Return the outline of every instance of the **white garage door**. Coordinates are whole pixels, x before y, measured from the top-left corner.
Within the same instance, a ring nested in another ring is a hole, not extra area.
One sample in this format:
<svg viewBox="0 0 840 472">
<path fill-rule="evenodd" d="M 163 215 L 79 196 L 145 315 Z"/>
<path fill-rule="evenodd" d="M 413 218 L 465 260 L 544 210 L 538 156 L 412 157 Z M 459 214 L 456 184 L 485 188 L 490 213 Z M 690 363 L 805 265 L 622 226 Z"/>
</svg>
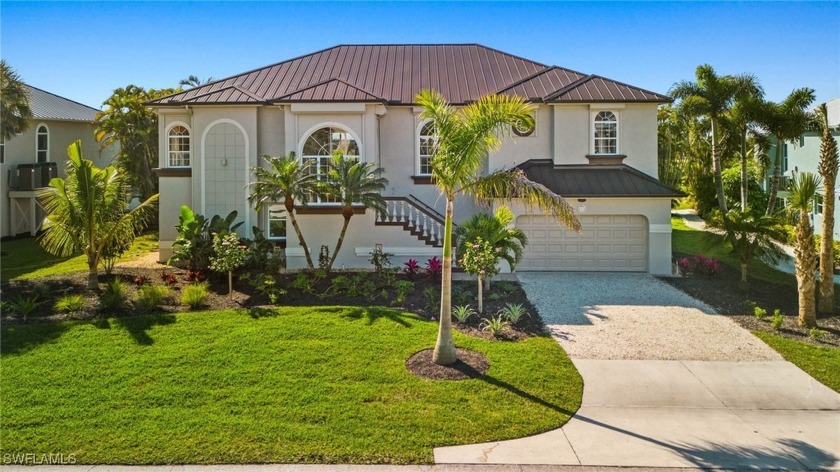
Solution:
<svg viewBox="0 0 840 472">
<path fill-rule="evenodd" d="M 646 271 L 647 263 L 647 221 L 644 217 L 635 215 L 583 215 L 579 216 L 583 231 L 579 234 L 557 223 L 553 218 L 541 215 L 524 215 L 517 218 L 516 225 L 527 234 L 529 242 L 524 251 L 523 257 L 516 270 L 607 271 Z"/>
</svg>

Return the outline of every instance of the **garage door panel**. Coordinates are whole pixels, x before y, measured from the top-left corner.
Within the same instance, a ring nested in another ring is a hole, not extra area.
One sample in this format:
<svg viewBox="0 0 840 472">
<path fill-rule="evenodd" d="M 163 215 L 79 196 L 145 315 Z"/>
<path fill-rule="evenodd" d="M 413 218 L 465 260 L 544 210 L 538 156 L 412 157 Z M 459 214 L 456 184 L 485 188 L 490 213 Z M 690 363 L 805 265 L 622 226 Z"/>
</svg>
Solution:
<svg viewBox="0 0 840 472">
<path fill-rule="evenodd" d="M 584 229 L 579 234 L 559 225 L 554 219 L 538 215 L 523 215 L 517 219 L 516 224 L 529 238 L 529 244 L 525 249 L 522 262 L 517 266 L 519 270 L 613 271 L 645 271 L 647 264 L 647 222 L 645 218 L 637 215 L 581 215 L 579 219 Z"/>
</svg>

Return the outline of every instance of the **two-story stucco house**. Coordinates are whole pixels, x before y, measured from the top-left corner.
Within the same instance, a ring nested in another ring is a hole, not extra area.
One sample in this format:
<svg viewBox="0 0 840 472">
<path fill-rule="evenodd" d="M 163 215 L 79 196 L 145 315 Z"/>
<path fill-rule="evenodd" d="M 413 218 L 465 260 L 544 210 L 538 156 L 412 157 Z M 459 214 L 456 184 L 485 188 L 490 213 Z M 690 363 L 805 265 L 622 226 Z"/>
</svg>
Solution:
<svg viewBox="0 0 840 472">
<path fill-rule="evenodd" d="M 822 135 L 819 130 L 814 129 L 804 133 L 797 139 L 792 142 L 782 144 L 781 162 L 782 180 L 779 193 L 779 197 L 783 199 L 788 198 L 789 192 L 785 190 L 789 184 L 791 178 L 802 172 L 818 173 L 818 168 L 820 157 L 820 150 Z M 832 130 L 832 135 L 836 141 L 840 141 L 840 97 L 826 102 L 829 126 Z M 777 141 L 772 137 L 773 141 L 768 152 L 771 164 L 768 169 L 764 184 L 766 189 L 770 188 L 775 161 Z M 818 196 L 813 209 L 813 223 L 817 229 L 822 226 L 822 197 Z M 835 221 L 840 221 L 840 205 L 835 204 Z M 840 225 L 835 225 L 834 240 L 840 240 Z M 835 189 L 835 199 L 840 195 L 840 189 Z"/>
<path fill-rule="evenodd" d="M 99 110 L 31 86 L 26 85 L 33 117 L 27 130 L 5 142 L 0 141 L 0 236 L 4 237 L 22 234 L 35 234 L 40 228 L 44 217 L 35 197 L 34 188 L 48 185 L 50 178 L 58 176 L 64 177 L 67 147 L 76 140 L 81 140 L 84 155 L 101 167 L 111 163 L 119 147 L 113 146 L 102 150 L 95 140 L 95 116 Z"/>
<path fill-rule="evenodd" d="M 262 155 L 294 155 L 315 163 L 314 172 L 320 173 L 335 148 L 382 167 L 389 182 L 385 195 L 390 207 L 385 217 L 360 209 L 352 220 L 336 267 L 369 267 L 369 253 L 379 244 L 398 263 L 412 257 L 422 261 L 440 253 L 442 201 L 429 176 L 429 150 L 434 131 L 421 118 L 413 97 L 422 89 L 437 89 L 456 107 L 492 93 L 519 95 L 534 105 L 536 128 L 530 133 L 519 132 L 498 151 L 488 157 L 488 170 L 520 166 L 529 177 L 568 199 L 580 216 L 584 231 L 579 234 L 566 230 L 551 219 L 515 203 L 516 223 L 531 239 L 518 270 L 638 271 L 659 274 L 671 274 L 670 202 L 679 193 L 657 181 L 657 104 L 669 101 L 668 97 L 606 78 L 539 63 L 479 45 L 342 45 L 271 65 L 156 100 L 151 104 L 160 115 L 160 244 L 162 261 L 169 257 L 181 204 L 208 216 L 238 210 L 245 233 L 253 224 L 265 229 L 270 237 L 285 241 L 288 268 L 305 267 L 304 255 L 293 231 L 287 231 L 282 206 L 257 214 L 247 200 L 246 185 L 254 178 L 250 170 Z M 342 220 L 334 203 L 313 202 L 299 210 L 299 223 L 315 260 L 321 244 L 334 248 Z M 456 206 L 456 222 L 486 209 L 464 198 Z"/>
</svg>

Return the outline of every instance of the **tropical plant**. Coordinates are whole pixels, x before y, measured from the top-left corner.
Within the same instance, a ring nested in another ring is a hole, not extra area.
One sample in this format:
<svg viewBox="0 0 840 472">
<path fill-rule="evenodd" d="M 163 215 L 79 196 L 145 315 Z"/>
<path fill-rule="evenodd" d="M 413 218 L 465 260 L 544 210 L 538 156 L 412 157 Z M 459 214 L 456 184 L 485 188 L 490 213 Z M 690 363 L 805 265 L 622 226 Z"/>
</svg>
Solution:
<svg viewBox="0 0 840 472">
<path fill-rule="evenodd" d="M 30 104 L 30 99 L 27 88 L 15 70 L 4 60 L 0 60 L 0 104 L 0 140 L 7 141 L 16 135 L 27 130 L 30 125 L 33 115 Z"/>
<path fill-rule="evenodd" d="M 210 268 L 216 272 L 227 273 L 228 279 L 228 296 L 232 296 L 233 292 L 233 271 L 243 266 L 245 263 L 249 250 L 247 246 L 241 243 L 237 234 L 230 232 L 226 233 L 222 232 L 218 232 L 213 234 L 213 252 L 210 258 Z"/>
<path fill-rule="evenodd" d="M 748 172 L 748 166 L 751 160 L 748 143 L 751 134 L 756 134 L 755 126 L 762 119 L 761 114 L 764 109 L 763 90 L 755 80 L 755 86 L 749 88 L 742 93 L 736 95 L 734 102 L 724 118 L 726 123 L 730 129 L 730 141 L 736 141 L 734 145 L 738 150 L 734 153 L 739 157 L 740 179 L 740 209 L 745 210 L 748 206 L 749 183 Z"/>
<path fill-rule="evenodd" d="M 763 320 L 767 315 L 767 313 L 766 309 L 762 308 L 759 306 L 755 306 L 753 310 L 755 318 L 759 320 Z"/>
<path fill-rule="evenodd" d="M 190 207 L 183 205 L 180 210 L 179 223 L 176 227 L 178 234 L 172 246 L 173 254 L 170 261 L 186 261 L 190 273 L 197 274 L 209 268 L 211 255 L 213 254 L 213 235 L 217 233 L 230 233 L 235 231 L 241 226 L 242 222 L 233 224 L 239 214 L 235 211 L 231 211 L 225 218 L 215 215 L 208 220 L 205 216 L 194 212 Z"/>
<path fill-rule="evenodd" d="M 158 117 L 154 110 L 146 106 L 146 102 L 177 92 L 178 89 L 147 90 L 135 85 L 130 85 L 114 90 L 113 95 L 103 102 L 104 110 L 96 114 L 97 127 L 95 135 L 97 141 L 104 148 L 118 143 L 119 151 L 114 165 L 126 173 L 128 183 L 138 191 L 143 199 L 157 192 L 157 180 L 152 172 L 158 161 Z"/>
<path fill-rule="evenodd" d="M 488 332 L 495 337 L 499 337 L 502 333 L 504 329 L 508 324 L 508 322 L 504 320 L 503 316 L 501 314 L 484 319 L 480 325 L 481 328 Z"/>
<path fill-rule="evenodd" d="M 815 276 L 817 269 L 817 255 L 814 238 L 814 231 L 810 217 L 813 201 L 819 190 L 821 182 L 819 177 L 812 173 L 802 172 L 793 179 L 790 189 L 788 212 L 797 220 L 796 229 L 796 242 L 794 247 L 795 259 L 795 273 L 797 281 L 799 304 L 798 322 L 801 327 L 810 328 L 816 326 L 815 291 Z"/>
<path fill-rule="evenodd" d="M 198 309 L 204 305 L 208 297 L 208 284 L 205 282 L 200 282 L 198 283 L 193 283 L 183 287 L 180 298 L 180 303 L 193 309 Z"/>
<path fill-rule="evenodd" d="M 785 317 L 784 316 L 779 309 L 775 309 L 773 314 L 771 318 L 771 326 L 775 331 L 781 330 L 784 324 Z"/>
<path fill-rule="evenodd" d="M 153 284 L 149 284 L 139 288 L 137 292 L 137 305 L 140 310 L 145 311 L 150 311 L 157 308 L 167 299 L 171 297 L 171 290 L 168 286 Z"/>
<path fill-rule="evenodd" d="M 504 306 L 500 312 L 500 315 L 506 319 L 509 323 L 515 325 L 523 317 L 528 315 L 527 311 L 522 304 L 513 304 L 509 303 Z"/>
<path fill-rule="evenodd" d="M 101 308 L 107 311 L 116 311 L 122 309 L 128 300 L 128 293 L 127 286 L 120 278 L 115 278 L 108 283 L 105 290 L 100 294 L 100 304 Z"/>
<path fill-rule="evenodd" d="M 59 312 L 66 313 L 74 313 L 82 311 L 85 305 L 85 298 L 80 294 L 71 294 L 60 297 L 54 305 L 54 309 Z"/>
<path fill-rule="evenodd" d="M 250 203 L 256 203 L 255 209 L 258 211 L 267 206 L 276 203 L 282 203 L 300 244 L 304 251 L 308 267 L 314 270 L 314 265 L 306 242 L 298 224 L 295 214 L 295 201 L 305 206 L 310 198 L 317 192 L 317 177 L 310 167 L 310 163 L 303 163 L 292 154 L 286 157 L 263 156 L 263 160 L 268 167 L 253 167 L 252 171 L 257 179 L 251 183 L 249 199 Z"/>
<path fill-rule="evenodd" d="M 783 254 L 776 242 L 784 242 L 787 235 L 781 221 L 775 216 L 770 216 L 749 211 L 745 212 L 738 209 L 731 209 L 728 214 L 729 229 L 731 233 L 730 241 L 732 245 L 732 251 L 738 260 L 741 273 L 741 283 L 747 283 L 749 261 L 756 257 L 760 257 L 771 262 L 776 262 Z M 719 212 L 713 212 L 711 216 L 707 221 L 712 228 L 722 228 L 723 224 Z M 714 235 L 709 236 L 716 239 Z"/>
<path fill-rule="evenodd" d="M 28 297 L 22 297 L 6 302 L 7 305 L 10 310 L 17 315 L 22 317 L 25 322 L 27 319 L 28 315 L 32 313 L 41 303 L 37 296 L 30 296 Z"/>
<path fill-rule="evenodd" d="M 495 262 L 497 266 L 500 259 L 505 260 L 509 264 L 511 271 L 515 270 L 516 265 L 521 259 L 524 247 L 527 243 L 527 237 L 521 229 L 511 226 L 515 219 L 512 211 L 507 206 L 500 206 L 493 215 L 479 213 L 460 224 L 454 232 L 454 236 L 458 254 L 464 254 L 468 245 L 480 238 L 495 249 Z M 487 277 L 485 286 L 489 289 L 489 279 Z"/>
<path fill-rule="evenodd" d="M 404 303 L 408 295 L 413 292 L 415 288 L 415 284 L 410 281 L 401 280 L 395 282 L 394 287 L 395 291 L 394 304 L 400 305 Z"/>
<path fill-rule="evenodd" d="M 477 314 L 473 308 L 468 305 L 461 305 L 453 307 L 453 316 L 458 322 L 463 324 L 470 318 Z"/>
<path fill-rule="evenodd" d="M 782 153 L 786 142 L 799 138 L 807 129 L 813 120 L 807 109 L 815 99 L 814 89 L 800 88 L 793 91 L 780 103 L 767 102 L 764 106 L 765 108 L 762 112 L 762 127 L 776 138 L 775 149 L 774 169 L 770 187 L 770 194 L 766 213 L 769 215 L 775 213 L 782 168 Z"/>
<path fill-rule="evenodd" d="M 37 189 L 36 194 L 47 214 L 40 239 L 40 243 L 46 251 L 54 255 L 67 256 L 81 252 L 86 256 L 88 267 L 88 289 L 96 289 L 98 285 L 98 267 L 105 256 L 112 252 L 114 247 L 121 247 L 129 244 L 144 227 L 147 221 L 154 216 L 158 195 L 151 196 L 131 211 L 128 204 L 130 192 L 125 173 L 113 167 L 97 168 L 92 162 L 83 158 L 80 141 L 75 141 L 68 148 L 67 178 L 53 178 L 48 187 Z"/>
<path fill-rule="evenodd" d="M 572 228 L 579 229 L 580 225 L 570 205 L 562 198 L 541 185 L 529 180 L 520 169 L 503 169 L 485 175 L 483 168 L 490 153 L 499 149 L 502 142 L 502 133 L 509 132 L 512 126 L 533 126 L 532 108 L 519 97 L 511 95 L 488 95 L 458 109 L 451 106 L 440 93 L 426 89 L 417 95 L 415 102 L 424 108 L 420 118 L 431 120 L 436 134 L 431 161 L 433 180 L 446 202 L 443 249 L 439 332 L 433 354 L 433 362 L 449 366 L 458 360 L 452 336 L 451 316 L 453 223 L 455 198 L 461 195 L 469 195 L 482 200 L 497 199 L 520 199 L 529 207 L 535 206 Z"/>
<path fill-rule="evenodd" d="M 385 270 L 391 265 L 390 258 L 393 254 L 385 252 L 381 246 L 378 246 L 370 253 L 371 257 L 368 261 L 374 266 L 374 270 L 377 274 L 381 274 Z"/>
<path fill-rule="evenodd" d="M 818 311 L 822 313 L 833 313 L 835 308 L 834 279 L 833 275 L 835 254 L 833 233 L 834 229 L 835 188 L 838 171 L 839 162 L 837 141 L 833 138 L 828 119 L 827 107 L 825 102 L 818 107 L 821 134 L 820 157 L 818 168 L 823 184 L 823 192 L 822 199 L 823 203 L 820 254 L 819 300 Z"/>
<path fill-rule="evenodd" d="M 483 280 L 493 278 L 499 271 L 497 263 L 498 257 L 498 250 L 491 244 L 479 236 L 473 241 L 467 243 L 463 251 L 460 264 L 466 272 L 476 277 L 478 290 L 477 305 L 479 313 L 483 313 Z"/>
<path fill-rule="evenodd" d="M 213 81 L 214 79 L 213 77 L 209 77 L 203 81 L 194 75 L 189 75 L 188 77 L 179 81 L 179 86 L 183 86 L 191 88 L 207 84 Z"/>
<path fill-rule="evenodd" d="M 331 270 L 341 249 L 347 229 L 354 212 L 353 205 L 362 205 L 373 210 L 378 213 L 384 213 L 386 209 L 386 204 L 381 194 L 386 188 L 388 181 L 381 176 L 383 170 L 368 162 L 362 162 L 357 158 L 344 156 L 340 151 L 336 151 L 331 158 L 326 180 L 321 182 L 322 194 L 336 201 L 341 207 L 343 219 L 343 225 L 334 251 L 327 267 L 327 273 Z"/>
<path fill-rule="evenodd" d="M 437 277 L 441 275 L 442 269 L 442 264 L 440 260 L 436 256 L 432 256 L 434 257 L 428 259 L 425 267 L 427 274 L 433 277 Z"/>
<path fill-rule="evenodd" d="M 420 267 L 418 262 L 416 259 L 410 258 L 404 264 L 403 270 L 408 276 L 408 277 L 413 279 L 416 274 L 420 271 Z"/>
<path fill-rule="evenodd" d="M 692 115 L 701 115 L 707 117 L 710 123 L 711 149 L 714 182 L 718 205 L 722 217 L 721 221 L 729 239 L 733 240 L 728 218 L 728 207 L 724 194 L 722 175 L 722 160 L 726 115 L 730 110 L 735 100 L 740 97 L 759 94 L 760 88 L 755 77 L 746 74 L 734 76 L 730 75 L 719 76 L 711 65 L 706 64 L 696 67 L 696 82 L 684 81 L 676 83 L 671 89 L 670 94 L 681 101 L 680 105 L 685 112 Z"/>
</svg>

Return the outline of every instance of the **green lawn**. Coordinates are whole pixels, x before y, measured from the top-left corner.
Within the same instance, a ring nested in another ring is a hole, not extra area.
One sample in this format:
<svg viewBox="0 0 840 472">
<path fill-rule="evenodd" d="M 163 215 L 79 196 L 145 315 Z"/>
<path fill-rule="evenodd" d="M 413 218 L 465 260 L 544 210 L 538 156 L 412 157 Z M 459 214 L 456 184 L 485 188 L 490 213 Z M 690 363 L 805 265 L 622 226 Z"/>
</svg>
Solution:
<svg viewBox="0 0 840 472">
<path fill-rule="evenodd" d="M 753 331 L 754 334 L 777 351 L 786 359 L 794 364 L 822 383 L 840 393 L 840 349 L 827 346 L 820 346 L 806 342 L 798 341 L 761 331 Z"/>
<path fill-rule="evenodd" d="M 87 263 L 84 255 L 66 258 L 56 257 L 43 250 L 35 238 L 27 238 L 2 242 L 2 249 L 7 255 L 2 257 L 0 276 L 5 281 L 16 279 L 30 279 L 71 272 L 87 271 Z M 141 255 L 157 250 L 157 234 L 146 234 L 138 237 L 132 246 L 120 259 L 122 261 L 134 259 Z"/>
<path fill-rule="evenodd" d="M 126 464 L 312 462 L 393 463 L 432 462 L 432 447 L 516 438 L 556 428 L 565 423 L 581 403 L 582 380 L 563 350 L 548 336 L 518 342 L 488 341 L 455 333 L 456 345 L 485 353 L 492 365 L 485 377 L 463 381 L 434 381 L 417 378 L 408 372 L 403 362 L 412 354 L 434 344 L 438 324 L 385 308 L 320 307 L 312 308 L 285 308 L 265 313 L 229 311 L 155 315 L 87 323 L 3 325 L 0 441 L 4 453 L 48 451 L 76 454 L 77 462 Z"/>
<path fill-rule="evenodd" d="M 740 264 L 732 254 L 731 246 L 722 235 L 694 229 L 687 226 L 682 217 L 671 217 L 672 229 L 672 251 L 690 254 L 702 254 L 716 259 L 740 271 Z M 796 285 L 795 275 L 785 273 L 757 259 L 753 259 L 748 265 L 748 273 L 751 278 L 781 284 Z"/>
</svg>

